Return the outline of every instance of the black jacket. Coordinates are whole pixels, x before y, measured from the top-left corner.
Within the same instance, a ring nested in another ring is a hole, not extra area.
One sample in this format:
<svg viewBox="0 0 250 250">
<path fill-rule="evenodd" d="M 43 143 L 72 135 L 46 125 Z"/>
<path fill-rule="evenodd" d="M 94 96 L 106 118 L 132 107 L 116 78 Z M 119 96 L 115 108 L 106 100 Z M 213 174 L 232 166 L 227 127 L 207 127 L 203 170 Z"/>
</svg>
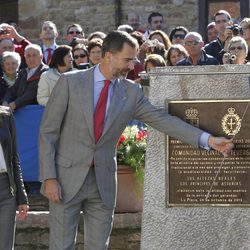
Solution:
<svg viewBox="0 0 250 250">
<path fill-rule="evenodd" d="M 10 185 L 10 190 L 12 195 L 16 197 L 17 205 L 24 204 L 28 204 L 27 194 L 26 194 L 24 186 L 23 181 L 21 170 L 20 163 L 17 151 L 16 138 L 16 132 L 14 120 L 13 116 L 9 108 L 1 106 L 0 109 L 0 142 L 2 146 L 8 174 Z"/>
<path fill-rule="evenodd" d="M 41 64 L 37 69 L 33 75 L 32 77 L 27 80 L 27 70 L 25 69 L 20 72 L 16 81 L 14 85 L 8 89 L 3 99 L 3 103 L 5 101 L 8 103 L 14 101 L 17 109 L 18 108 L 26 105 L 33 104 L 37 104 L 37 95 L 38 83 L 40 79 L 40 75 L 49 68 L 45 64 Z"/>
<path fill-rule="evenodd" d="M 202 53 L 201 57 L 198 62 L 197 65 L 218 65 L 219 63 L 217 59 L 209 55 L 203 50 Z M 177 63 L 177 66 L 192 66 L 192 64 L 189 59 L 190 58 L 185 58 L 183 59 Z"/>
</svg>

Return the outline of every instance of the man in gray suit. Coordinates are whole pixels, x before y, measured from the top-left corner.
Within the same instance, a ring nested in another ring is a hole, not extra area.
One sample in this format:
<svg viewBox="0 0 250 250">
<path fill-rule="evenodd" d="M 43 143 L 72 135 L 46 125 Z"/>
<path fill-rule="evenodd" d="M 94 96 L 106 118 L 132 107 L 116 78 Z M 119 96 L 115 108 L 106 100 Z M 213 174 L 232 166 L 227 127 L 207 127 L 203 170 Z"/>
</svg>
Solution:
<svg viewBox="0 0 250 250">
<path fill-rule="evenodd" d="M 143 94 L 139 85 L 125 79 L 128 72 L 133 69 L 136 55 L 137 44 L 133 38 L 125 32 L 113 31 L 107 35 L 103 43 L 101 64 L 84 71 L 77 71 L 64 74 L 60 77 L 51 95 L 46 107 L 40 131 L 40 178 L 43 183 L 43 193 L 50 199 L 50 250 L 70 250 L 75 249 L 75 238 L 81 209 L 84 213 L 84 242 L 85 250 L 100 250 L 107 249 L 112 226 L 116 196 L 116 142 L 128 123 L 132 119 L 140 120 L 159 130 L 196 147 L 212 147 L 227 156 L 233 147 L 231 140 L 223 138 L 214 137 L 176 118 L 153 106 Z M 102 106 L 104 114 L 100 126 L 100 117 L 97 117 Z M 106 101 L 99 105 L 104 96 L 104 89 L 106 89 Z"/>
</svg>

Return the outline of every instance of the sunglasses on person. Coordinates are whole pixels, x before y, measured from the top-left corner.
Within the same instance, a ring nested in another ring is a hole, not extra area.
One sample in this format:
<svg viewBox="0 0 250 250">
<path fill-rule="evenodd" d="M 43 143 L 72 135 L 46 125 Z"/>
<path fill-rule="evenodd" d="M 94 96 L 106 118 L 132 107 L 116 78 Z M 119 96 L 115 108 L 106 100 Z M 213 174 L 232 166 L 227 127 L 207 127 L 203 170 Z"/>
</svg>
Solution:
<svg viewBox="0 0 250 250">
<path fill-rule="evenodd" d="M 78 35 L 82 33 L 81 31 L 69 31 L 68 34 L 72 34 L 70 35 L 77 34 Z"/>
<path fill-rule="evenodd" d="M 231 51 L 233 51 L 237 49 L 237 50 L 241 50 L 245 49 L 241 46 L 239 46 L 235 47 L 233 46 L 228 49 Z"/>
<path fill-rule="evenodd" d="M 183 39 L 185 38 L 185 35 L 183 34 L 175 34 L 174 36 L 173 34 L 173 39 L 178 39 L 176 38 Z"/>
<path fill-rule="evenodd" d="M 185 41 L 185 45 L 190 46 L 194 45 L 193 46 L 200 44 L 199 43 L 198 41 L 197 41 Z"/>
<path fill-rule="evenodd" d="M 81 58 L 82 59 L 86 57 L 86 54 L 82 54 L 78 55 L 74 55 L 74 59 L 78 59 Z"/>
</svg>

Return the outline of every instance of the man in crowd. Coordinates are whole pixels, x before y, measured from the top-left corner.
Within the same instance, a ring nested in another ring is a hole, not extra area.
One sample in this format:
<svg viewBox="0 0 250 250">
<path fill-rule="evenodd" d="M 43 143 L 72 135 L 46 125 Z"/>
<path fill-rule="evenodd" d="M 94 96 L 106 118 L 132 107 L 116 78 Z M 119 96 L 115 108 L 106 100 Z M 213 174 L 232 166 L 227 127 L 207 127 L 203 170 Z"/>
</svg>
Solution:
<svg viewBox="0 0 250 250">
<path fill-rule="evenodd" d="M 214 57 L 219 61 L 221 62 L 221 57 L 222 57 L 220 53 L 225 46 L 226 48 L 228 43 L 232 37 L 232 30 L 228 29 L 227 28 L 227 27 L 232 25 L 231 16 L 228 12 L 224 10 L 220 10 L 214 15 L 215 27 L 218 32 L 218 36 L 217 39 L 211 42 L 205 46 L 205 49 L 206 53 Z"/>
<path fill-rule="evenodd" d="M 148 28 L 144 34 L 144 38 L 147 39 L 152 31 L 158 30 L 162 30 L 163 20 L 163 15 L 158 12 L 152 12 L 148 17 Z"/>
<path fill-rule="evenodd" d="M 217 59 L 207 54 L 206 53 L 203 49 L 204 43 L 202 38 L 200 34 L 196 32 L 189 32 L 185 37 L 184 42 L 184 46 L 187 51 L 189 55 L 188 57 L 183 59 L 177 63 L 177 66 L 183 66 L 202 65 L 218 65 L 219 63 Z"/>
<path fill-rule="evenodd" d="M 54 51 L 58 46 L 56 43 L 56 40 L 58 36 L 58 33 L 56 25 L 51 21 L 44 21 L 42 25 L 40 34 L 40 38 L 42 42 L 42 46 L 43 60 L 48 66 L 50 62 Z"/>
<path fill-rule="evenodd" d="M 49 68 L 46 65 L 42 63 L 43 55 L 40 46 L 33 44 L 29 44 L 25 49 L 25 54 L 24 54 L 27 65 L 27 68 L 23 69 L 19 74 L 17 79 L 14 85 L 8 89 L 3 99 L 3 105 L 8 106 L 13 110 L 14 110 L 25 105 L 32 104 L 37 104 L 37 91 L 39 79 L 41 74 Z"/>
<path fill-rule="evenodd" d="M 215 22 L 210 22 L 207 26 L 207 37 L 208 43 L 212 42 L 212 41 L 217 39 L 218 35 L 218 32 L 215 25 Z"/>
<path fill-rule="evenodd" d="M 84 39 L 85 35 L 83 30 L 81 26 L 82 25 L 77 24 L 74 24 L 70 25 L 67 29 L 67 38 L 68 44 L 70 44 L 74 38 L 83 39 Z"/>
<path fill-rule="evenodd" d="M 133 29 L 135 31 L 140 31 L 141 33 L 141 30 L 139 30 L 140 24 L 140 16 L 134 12 L 129 12 L 126 16 L 126 24 L 130 25 Z"/>
<path fill-rule="evenodd" d="M 231 140 L 214 137 L 190 125 L 175 117 L 170 116 L 164 111 L 153 106 L 143 94 L 140 86 L 126 79 L 128 72 L 134 68 L 137 48 L 137 42 L 126 32 L 113 31 L 108 34 L 104 40 L 102 48 L 102 60 L 100 64 L 85 71 L 77 71 L 64 74 L 59 78 L 58 83 L 54 88 L 46 107 L 40 131 L 39 146 L 40 179 L 43 183 L 43 193 L 50 199 L 50 250 L 57 250 L 75 249 L 75 239 L 80 213 L 83 208 L 84 215 L 84 250 L 103 250 L 108 248 L 109 239 L 112 227 L 116 197 L 116 145 L 119 137 L 128 123 L 133 119 L 140 120 L 161 131 L 197 147 L 212 147 L 227 156 L 233 147 Z"/>
</svg>

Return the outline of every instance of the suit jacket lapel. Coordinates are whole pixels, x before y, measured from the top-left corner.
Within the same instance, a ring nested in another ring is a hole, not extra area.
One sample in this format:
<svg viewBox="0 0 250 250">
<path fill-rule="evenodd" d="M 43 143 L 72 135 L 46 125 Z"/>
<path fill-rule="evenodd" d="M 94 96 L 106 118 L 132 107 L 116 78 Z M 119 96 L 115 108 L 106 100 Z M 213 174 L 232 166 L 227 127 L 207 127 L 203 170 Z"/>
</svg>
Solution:
<svg viewBox="0 0 250 250">
<path fill-rule="evenodd" d="M 77 85 L 78 87 L 77 92 L 79 96 L 80 107 L 79 108 L 83 113 L 84 116 L 90 132 L 90 134 L 94 142 L 94 138 L 93 117 L 94 112 L 93 103 L 93 98 L 94 78 L 94 67 L 89 70 L 81 74 L 77 74 L 79 78 L 78 80 L 79 84 Z"/>
<path fill-rule="evenodd" d="M 107 120 L 100 139 L 102 138 L 112 125 L 112 124 L 120 113 L 123 107 L 124 107 L 124 103 L 127 99 L 127 94 L 126 90 L 123 85 L 123 81 L 121 80 L 116 80 L 115 86 L 114 87 L 112 100 L 110 106 Z"/>
</svg>

